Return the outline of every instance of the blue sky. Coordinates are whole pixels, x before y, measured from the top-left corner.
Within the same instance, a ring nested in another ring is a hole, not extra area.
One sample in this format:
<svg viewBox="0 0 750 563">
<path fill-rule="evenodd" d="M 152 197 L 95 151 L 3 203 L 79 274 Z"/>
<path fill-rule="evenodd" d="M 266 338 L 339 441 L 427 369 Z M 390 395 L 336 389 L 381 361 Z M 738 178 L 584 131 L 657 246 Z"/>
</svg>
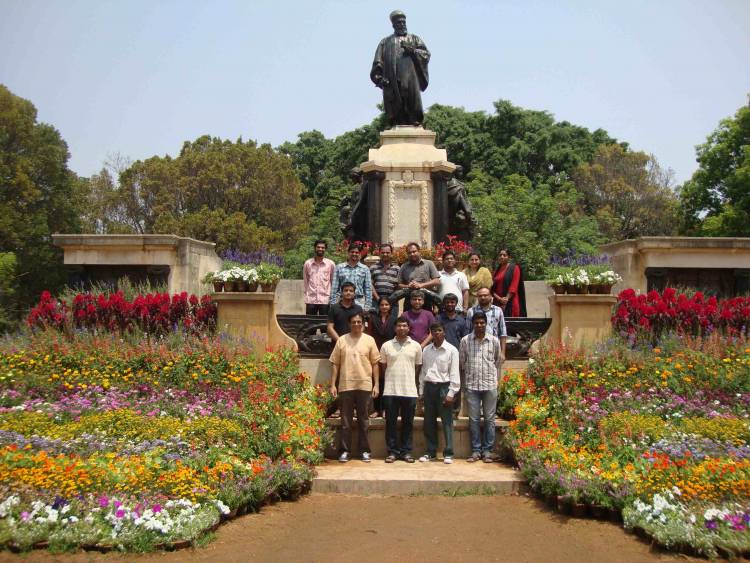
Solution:
<svg viewBox="0 0 750 563">
<path fill-rule="evenodd" d="M 135 160 L 163 154 L 177 154 L 183 141 L 205 134 L 233 139 L 240 136 L 277 145 L 305 130 L 317 129 L 330 137 L 367 123 L 376 115 L 381 93 L 369 82 L 369 70 L 377 41 L 391 31 L 388 13 L 396 7 L 406 12 L 409 31 L 421 36 L 432 53 L 429 88 L 424 95 L 425 106 L 438 103 L 491 112 L 494 100 L 507 99 L 522 107 L 549 110 L 559 119 L 594 128 L 600 127 L 639 150 L 655 154 L 662 166 L 674 168 L 678 182 L 688 179 L 695 169 L 695 148 L 722 120 L 747 103 L 750 83 L 750 0 L 549 0 L 448 2 L 282 1 L 0 0 L 0 82 L 36 105 L 40 120 L 57 126 L 70 148 L 72 169 L 85 177 L 98 171 L 109 154 L 118 153 Z"/>
</svg>

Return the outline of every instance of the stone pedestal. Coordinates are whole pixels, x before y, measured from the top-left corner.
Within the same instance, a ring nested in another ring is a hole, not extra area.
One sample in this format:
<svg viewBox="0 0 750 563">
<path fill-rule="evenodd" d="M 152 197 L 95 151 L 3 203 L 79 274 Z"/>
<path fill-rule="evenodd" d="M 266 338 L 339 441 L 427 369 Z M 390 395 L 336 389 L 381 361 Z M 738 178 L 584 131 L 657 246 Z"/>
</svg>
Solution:
<svg viewBox="0 0 750 563">
<path fill-rule="evenodd" d="M 413 126 L 397 126 L 380 134 L 381 147 L 369 150 L 369 160 L 360 166 L 365 177 L 368 207 L 369 229 L 372 238 L 399 245 L 414 241 L 424 246 L 430 246 L 442 240 L 446 234 L 448 214 L 445 185 L 457 166 L 447 160 L 447 151 L 435 147 L 436 132 Z"/>
<path fill-rule="evenodd" d="M 617 298 L 613 295 L 550 295 L 549 300 L 552 323 L 544 339 L 548 344 L 560 343 L 578 348 L 604 341 L 610 336 L 612 310 Z"/>
<path fill-rule="evenodd" d="M 260 350 L 267 348 L 288 347 L 297 350 L 297 345 L 295 341 L 284 333 L 277 323 L 274 299 L 276 294 L 269 292 L 256 293 L 248 292 L 222 292 L 212 294 L 212 299 L 217 303 L 217 327 L 219 331 L 258 343 Z"/>
</svg>

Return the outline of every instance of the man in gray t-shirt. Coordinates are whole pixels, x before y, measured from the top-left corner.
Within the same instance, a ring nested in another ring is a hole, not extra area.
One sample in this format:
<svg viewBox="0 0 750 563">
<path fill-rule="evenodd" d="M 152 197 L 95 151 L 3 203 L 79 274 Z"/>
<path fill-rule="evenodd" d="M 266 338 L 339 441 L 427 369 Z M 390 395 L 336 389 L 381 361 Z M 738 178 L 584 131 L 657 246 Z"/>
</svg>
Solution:
<svg viewBox="0 0 750 563">
<path fill-rule="evenodd" d="M 391 297 L 391 302 L 406 297 L 404 310 L 409 310 L 410 306 L 408 296 L 413 289 L 422 289 L 425 293 L 425 308 L 430 311 L 433 302 L 440 303 L 439 296 L 434 292 L 440 288 L 440 275 L 433 262 L 422 258 L 420 251 L 420 247 L 417 243 L 413 242 L 407 245 L 408 261 L 402 265 L 399 271 L 399 291 L 394 292 Z"/>
</svg>

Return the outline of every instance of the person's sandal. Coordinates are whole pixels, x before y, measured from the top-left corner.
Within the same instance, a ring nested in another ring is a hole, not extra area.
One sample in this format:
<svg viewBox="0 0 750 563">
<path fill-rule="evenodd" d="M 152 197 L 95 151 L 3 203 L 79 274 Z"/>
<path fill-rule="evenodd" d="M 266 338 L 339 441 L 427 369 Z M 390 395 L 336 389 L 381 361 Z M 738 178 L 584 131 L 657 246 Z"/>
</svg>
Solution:
<svg viewBox="0 0 750 563">
<path fill-rule="evenodd" d="M 394 463 L 396 460 L 396 456 L 394 455 L 388 455 L 385 459 L 385 463 Z"/>
<path fill-rule="evenodd" d="M 415 458 L 409 454 L 405 454 L 402 459 L 406 462 L 409 463 L 415 463 Z"/>
<path fill-rule="evenodd" d="M 474 452 L 468 459 L 467 457 L 467 462 L 471 463 L 479 461 L 481 458 L 481 456 L 479 452 Z"/>
</svg>

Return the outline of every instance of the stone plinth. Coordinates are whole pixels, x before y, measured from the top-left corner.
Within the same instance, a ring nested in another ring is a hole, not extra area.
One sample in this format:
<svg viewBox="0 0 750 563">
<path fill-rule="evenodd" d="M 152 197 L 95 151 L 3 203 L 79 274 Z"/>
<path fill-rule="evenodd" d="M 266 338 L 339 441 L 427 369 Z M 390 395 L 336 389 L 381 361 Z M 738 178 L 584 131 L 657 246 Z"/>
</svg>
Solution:
<svg viewBox="0 0 750 563">
<path fill-rule="evenodd" d="M 611 335 L 611 320 L 612 310 L 616 300 L 615 295 L 551 295 L 549 299 L 552 323 L 543 340 L 550 344 L 560 343 L 578 348 L 606 340 Z"/>
<path fill-rule="evenodd" d="M 376 192 L 366 197 L 379 209 L 378 218 L 372 217 L 381 240 L 399 245 L 412 241 L 429 246 L 441 241 L 446 227 L 445 182 L 457 167 L 448 161 L 446 151 L 435 147 L 435 132 L 412 126 L 397 126 L 380 134 L 381 147 L 369 150 L 369 160 L 360 166 L 365 176 L 378 179 L 377 187 L 371 188 Z"/>
<path fill-rule="evenodd" d="M 131 235 L 56 234 L 52 235 L 54 245 L 62 248 L 64 253 L 64 264 L 70 268 L 76 268 L 80 270 L 79 274 L 96 280 L 97 274 L 106 273 L 107 267 L 116 268 L 168 268 L 167 284 L 169 293 L 179 293 L 183 291 L 196 294 L 206 293 L 200 281 L 206 273 L 221 269 L 222 260 L 215 254 L 215 244 L 169 234 Z"/>
<path fill-rule="evenodd" d="M 726 272 L 733 282 L 735 287 L 704 287 L 725 294 L 740 295 L 750 290 L 750 238 L 710 237 L 665 237 L 641 237 L 603 245 L 600 250 L 609 255 L 615 271 L 622 276 L 623 281 L 615 287 L 615 292 L 625 288 L 631 288 L 644 292 L 650 289 L 649 281 L 656 282 L 661 278 L 668 284 L 683 286 L 687 284 L 671 281 L 671 277 L 679 280 L 679 273 L 686 270 Z"/>
<path fill-rule="evenodd" d="M 212 298 L 216 302 L 218 310 L 217 326 L 219 331 L 251 341 L 258 342 L 261 348 L 270 347 L 288 347 L 297 350 L 296 342 L 284 333 L 277 322 L 274 302 L 275 294 L 270 292 L 253 293 L 249 292 L 223 292 L 212 294 Z"/>
</svg>

